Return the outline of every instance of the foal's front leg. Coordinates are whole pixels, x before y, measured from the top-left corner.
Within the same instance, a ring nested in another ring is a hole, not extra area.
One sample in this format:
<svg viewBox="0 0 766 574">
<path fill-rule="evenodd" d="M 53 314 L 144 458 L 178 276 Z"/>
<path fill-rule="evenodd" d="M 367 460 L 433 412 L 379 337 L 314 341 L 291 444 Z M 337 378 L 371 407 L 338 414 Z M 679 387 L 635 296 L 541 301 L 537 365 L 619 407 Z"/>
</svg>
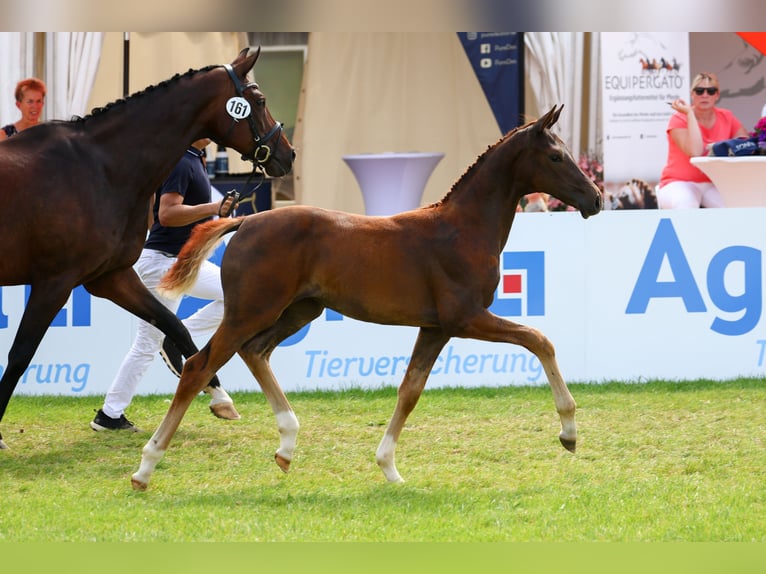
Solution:
<svg viewBox="0 0 766 574">
<path fill-rule="evenodd" d="M 409 415 L 415 407 L 424 388 L 429 374 L 439 354 L 449 338 L 439 329 L 431 329 L 421 328 L 414 347 L 411 359 L 403 380 L 398 390 L 397 403 L 392 417 L 376 452 L 376 461 L 389 482 L 404 482 L 396 467 L 395 460 L 395 451 L 397 442 L 406 420 Z"/>
<path fill-rule="evenodd" d="M 560 442 L 569 452 L 575 452 L 577 435 L 575 419 L 576 404 L 560 372 L 555 356 L 555 348 L 549 339 L 537 329 L 510 321 L 496 316 L 488 311 L 484 311 L 469 323 L 460 336 L 489 341 L 509 343 L 522 346 L 537 356 L 544 368 L 553 394 L 555 406 L 561 420 Z"/>
</svg>

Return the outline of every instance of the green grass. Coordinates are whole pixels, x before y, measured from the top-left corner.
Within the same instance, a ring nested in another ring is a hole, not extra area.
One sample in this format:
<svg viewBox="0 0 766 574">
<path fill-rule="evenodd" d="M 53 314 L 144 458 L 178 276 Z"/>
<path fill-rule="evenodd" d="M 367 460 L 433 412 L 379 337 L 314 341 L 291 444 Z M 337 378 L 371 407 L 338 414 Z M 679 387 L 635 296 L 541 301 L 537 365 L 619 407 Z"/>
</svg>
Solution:
<svg viewBox="0 0 766 574">
<path fill-rule="evenodd" d="M 766 383 L 759 379 L 720 383 L 705 381 L 632 384 L 569 385 L 578 403 L 578 454 L 567 453 L 558 443 L 559 423 L 548 387 L 426 390 L 404 430 L 397 449 L 397 463 L 405 484 L 388 484 L 374 461 L 374 453 L 395 404 L 396 389 L 288 394 L 302 426 L 291 471 L 284 475 L 272 461 L 279 440 L 271 411 L 261 393 L 234 393 L 241 421 L 220 421 L 209 414 L 204 396 L 193 403 L 145 493 L 131 490 L 129 477 L 138 467 L 142 447 L 167 410 L 169 396 L 137 397 L 127 415 L 147 433 L 95 433 L 87 426 L 102 397 L 14 397 L 0 427 L 10 450 L 0 451 L 0 475 L 3 479 L 3 506 L 0 515 L 0 541 L 218 541 L 435 541 L 766 541 L 766 426 L 762 409 L 766 401 Z"/>
</svg>

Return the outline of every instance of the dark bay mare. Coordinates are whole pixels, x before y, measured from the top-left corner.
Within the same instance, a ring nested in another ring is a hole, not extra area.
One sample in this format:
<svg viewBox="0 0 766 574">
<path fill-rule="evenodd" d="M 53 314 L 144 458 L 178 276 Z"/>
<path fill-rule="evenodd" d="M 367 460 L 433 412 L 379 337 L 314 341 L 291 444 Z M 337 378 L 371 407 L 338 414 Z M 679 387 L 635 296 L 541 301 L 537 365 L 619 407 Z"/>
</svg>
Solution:
<svg viewBox="0 0 766 574">
<path fill-rule="evenodd" d="M 441 201 L 433 205 L 387 217 L 372 217 L 303 206 L 288 207 L 244 218 L 214 221 L 198 227 L 163 280 L 167 292 L 182 292 L 208 253 L 226 233 L 238 230 L 228 244 L 221 264 L 225 311 L 221 325 L 201 351 L 187 361 L 169 411 L 144 448 L 140 468 L 132 477 L 133 488 L 144 489 L 195 395 L 234 354 L 239 352 L 259 383 L 276 416 L 280 442 L 275 461 L 286 472 L 292 460 L 299 424 L 268 363 L 272 352 L 279 343 L 318 316 L 326 306 L 354 319 L 382 324 L 416 326 L 420 329 L 404 379 L 399 387 L 396 407 L 375 457 L 388 481 L 402 481 L 394 463 L 395 447 L 403 425 L 419 399 L 436 358 L 452 336 L 521 345 L 536 355 L 545 369 L 561 422 L 560 442 L 572 452 L 576 443 L 575 403 L 559 371 L 552 343 L 538 330 L 503 319 L 487 311 L 499 281 L 499 261 L 521 198 L 531 192 L 545 192 L 578 209 L 585 218 L 601 211 L 602 198 L 596 185 L 582 172 L 559 137 L 550 130 L 562 110 L 554 108 L 537 121 L 510 132 L 478 158 Z"/>
<path fill-rule="evenodd" d="M 246 78 L 261 52 L 244 49 L 232 63 L 187 72 L 72 121 L 44 123 L 0 143 L 0 248 L 0 285 L 30 284 L 31 291 L 0 382 L 0 421 L 18 382 L 31 360 L 52 320 L 67 300 L 73 288 L 81 284 L 94 296 L 106 298 L 159 328 L 176 343 L 186 357 L 198 351 L 181 321 L 149 292 L 132 268 L 142 249 L 146 235 L 149 200 L 191 143 L 206 137 L 235 150 L 274 177 L 290 172 L 295 154 L 280 125 L 271 116 L 259 87 Z M 219 386 L 215 377 L 209 387 Z M 0 447 L 6 447 L 0 435 Z"/>
</svg>

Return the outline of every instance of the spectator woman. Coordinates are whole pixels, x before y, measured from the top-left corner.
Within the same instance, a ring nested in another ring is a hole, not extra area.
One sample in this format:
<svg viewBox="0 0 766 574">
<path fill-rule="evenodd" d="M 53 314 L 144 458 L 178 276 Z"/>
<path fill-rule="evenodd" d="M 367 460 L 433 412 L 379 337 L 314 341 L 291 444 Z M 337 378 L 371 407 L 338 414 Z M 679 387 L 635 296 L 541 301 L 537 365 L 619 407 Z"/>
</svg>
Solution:
<svg viewBox="0 0 766 574">
<path fill-rule="evenodd" d="M 713 207 L 724 207 L 720 193 L 708 177 L 700 170 L 691 164 L 691 157 L 706 155 L 709 144 L 738 137 L 748 137 L 748 132 L 730 110 L 717 107 L 717 103 L 720 98 L 720 88 L 718 80 L 714 74 L 705 72 L 697 75 L 692 82 L 690 105 L 680 98 L 670 103 L 675 112 L 670 118 L 666 132 L 668 139 L 668 153 L 667 162 L 662 172 L 657 195 L 659 209 Z"/>
<path fill-rule="evenodd" d="M 21 118 L 14 123 L 8 124 L 0 128 L 0 141 L 4 140 L 27 128 L 37 125 L 41 120 L 46 93 L 46 87 L 43 81 L 36 78 L 29 78 L 18 82 L 15 92 L 16 107 L 21 111 Z"/>
</svg>

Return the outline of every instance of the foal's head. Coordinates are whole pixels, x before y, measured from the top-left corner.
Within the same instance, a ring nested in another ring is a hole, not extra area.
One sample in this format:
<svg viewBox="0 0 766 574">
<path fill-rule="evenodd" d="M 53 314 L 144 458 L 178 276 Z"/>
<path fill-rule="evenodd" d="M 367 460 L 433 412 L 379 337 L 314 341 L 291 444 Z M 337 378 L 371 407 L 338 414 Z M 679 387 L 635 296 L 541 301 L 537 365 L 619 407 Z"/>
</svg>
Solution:
<svg viewBox="0 0 766 574">
<path fill-rule="evenodd" d="M 529 188 L 524 193 L 532 193 L 539 192 L 548 194 L 577 209 L 584 218 L 597 214 L 602 209 L 603 201 L 600 191 L 593 181 L 582 171 L 561 139 L 549 129 L 558 121 L 563 105 L 558 108 L 554 107 L 545 115 L 521 129 L 514 137 L 522 137 L 521 142 L 523 149 L 517 162 L 529 183 Z"/>
</svg>

